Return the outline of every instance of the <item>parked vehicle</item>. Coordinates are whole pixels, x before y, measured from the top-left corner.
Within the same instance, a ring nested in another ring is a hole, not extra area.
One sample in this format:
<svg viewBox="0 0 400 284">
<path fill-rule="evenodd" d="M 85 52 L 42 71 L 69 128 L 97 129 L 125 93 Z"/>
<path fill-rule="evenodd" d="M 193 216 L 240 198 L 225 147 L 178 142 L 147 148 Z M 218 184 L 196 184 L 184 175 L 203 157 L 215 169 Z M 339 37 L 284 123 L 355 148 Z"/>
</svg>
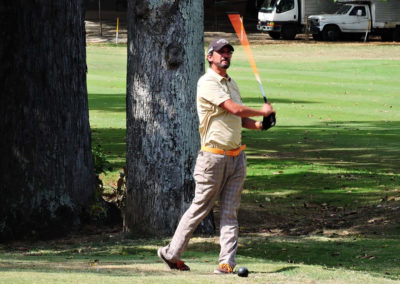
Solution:
<svg viewBox="0 0 400 284">
<path fill-rule="evenodd" d="M 382 40 L 387 41 L 400 41 L 400 0 L 386 0 L 388 1 L 377 0 L 363 1 L 339 0 L 340 8 L 333 14 L 327 14 L 311 15 L 309 18 L 310 31 L 313 35 L 314 39 L 318 40 L 322 39 L 328 41 L 334 41 L 340 38 L 342 34 L 363 35 L 366 39 L 368 34 L 380 35 Z"/>
<path fill-rule="evenodd" d="M 309 15 L 324 13 L 332 13 L 337 10 L 337 6 L 333 0 L 266 0 L 262 5 L 258 15 L 258 20 L 257 29 L 261 31 L 267 31 L 272 38 L 277 39 L 281 38 L 288 40 L 294 39 L 297 34 L 306 32 L 307 19 Z"/>
</svg>

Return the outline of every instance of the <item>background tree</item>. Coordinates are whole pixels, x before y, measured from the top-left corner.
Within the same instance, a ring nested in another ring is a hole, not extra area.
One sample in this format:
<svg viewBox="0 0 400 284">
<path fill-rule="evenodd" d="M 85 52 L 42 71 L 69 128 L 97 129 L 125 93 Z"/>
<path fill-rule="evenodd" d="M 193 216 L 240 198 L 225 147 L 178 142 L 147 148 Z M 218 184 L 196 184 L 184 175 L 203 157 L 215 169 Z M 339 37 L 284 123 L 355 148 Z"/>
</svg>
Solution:
<svg viewBox="0 0 400 284">
<path fill-rule="evenodd" d="M 71 226 L 80 222 L 80 214 L 93 198 L 94 180 L 90 135 L 86 81 L 85 31 L 83 1 L 56 0 L 50 1 L 39 0 L 34 1 L 14 0 L 0 3 L 0 79 L 1 97 L 0 101 L 1 159 L 0 184 L 1 191 L 0 208 L 0 239 L 20 238 L 32 234 L 42 237 L 50 237 L 70 230 Z"/>
<path fill-rule="evenodd" d="M 128 59 L 127 82 L 127 202 L 126 223 L 129 230 L 134 233 L 143 233 L 155 235 L 173 233 L 181 216 L 187 208 L 194 195 L 194 184 L 192 172 L 199 147 L 198 120 L 196 110 L 196 84 L 204 69 L 203 16 L 203 1 L 129 0 L 128 5 Z M 203 233 L 212 233 L 215 229 L 210 215 L 200 226 Z"/>
</svg>

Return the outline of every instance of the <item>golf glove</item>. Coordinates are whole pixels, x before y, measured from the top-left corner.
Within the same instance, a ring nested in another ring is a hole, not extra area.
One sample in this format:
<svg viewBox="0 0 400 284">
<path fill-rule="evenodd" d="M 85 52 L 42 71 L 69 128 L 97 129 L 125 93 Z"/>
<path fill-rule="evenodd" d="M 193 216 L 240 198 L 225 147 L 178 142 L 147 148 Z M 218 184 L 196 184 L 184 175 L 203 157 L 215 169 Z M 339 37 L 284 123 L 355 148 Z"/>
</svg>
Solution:
<svg viewBox="0 0 400 284">
<path fill-rule="evenodd" d="M 273 113 L 268 116 L 263 118 L 262 125 L 262 130 L 267 130 L 272 127 L 275 126 L 276 122 L 276 118 L 275 113 Z"/>
</svg>

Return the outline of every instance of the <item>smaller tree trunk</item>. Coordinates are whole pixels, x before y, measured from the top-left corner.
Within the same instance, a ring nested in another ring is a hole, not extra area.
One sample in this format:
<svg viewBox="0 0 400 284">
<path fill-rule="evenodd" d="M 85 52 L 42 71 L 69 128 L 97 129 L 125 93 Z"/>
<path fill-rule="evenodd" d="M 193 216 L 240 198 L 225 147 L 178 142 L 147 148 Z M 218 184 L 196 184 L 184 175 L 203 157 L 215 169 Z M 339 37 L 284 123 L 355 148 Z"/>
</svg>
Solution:
<svg viewBox="0 0 400 284">
<path fill-rule="evenodd" d="M 203 14 L 203 1 L 159 1 L 130 0 L 128 4 L 128 17 L 129 21 L 128 40 L 127 108 L 127 194 L 126 225 L 130 231 L 137 234 L 170 235 L 174 232 L 181 217 L 188 207 L 194 196 L 193 168 L 200 145 L 196 107 L 196 84 L 204 69 Z M 199 228 L 204 233 L 214 233 L 214 224 L 209 217 Z"/>
</svg>

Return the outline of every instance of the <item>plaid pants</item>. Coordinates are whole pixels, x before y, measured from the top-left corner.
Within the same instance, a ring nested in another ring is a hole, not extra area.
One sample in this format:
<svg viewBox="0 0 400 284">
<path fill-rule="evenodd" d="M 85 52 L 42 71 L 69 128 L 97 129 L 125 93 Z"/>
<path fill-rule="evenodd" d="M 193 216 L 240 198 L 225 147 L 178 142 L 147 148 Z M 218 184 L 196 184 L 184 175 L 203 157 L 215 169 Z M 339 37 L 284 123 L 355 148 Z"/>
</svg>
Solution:
<svg viewBox="0 0 400 284">
<path fill-rule="evenodd" d="M 182 217 L 171 241 L 170 244 L 162 248 L 163 255 L 169 260 L 175 262 L 179 261 L 181 255 L 185 250 L 191 236 L 194 231 L 203 218 L 207 216 L 214 205 L 215 201 L 219 196 L 221 205 L 220 216 L 220 244 L 221 248 L 219 258 L 219 263 L 228 263 L 233 269 L 236 264 L 235 258 L 238 244 L 238 233 L 239 229 L 238 224 L 237 217 L 243 185 L 246 174 L 246 157 L 244 151 L 235 157 L 216 154 L 200 151 L 198 155 L 194 172 L 194 178 L 196 183 L 195 196 L 191 205 Z"/>
</svg>

